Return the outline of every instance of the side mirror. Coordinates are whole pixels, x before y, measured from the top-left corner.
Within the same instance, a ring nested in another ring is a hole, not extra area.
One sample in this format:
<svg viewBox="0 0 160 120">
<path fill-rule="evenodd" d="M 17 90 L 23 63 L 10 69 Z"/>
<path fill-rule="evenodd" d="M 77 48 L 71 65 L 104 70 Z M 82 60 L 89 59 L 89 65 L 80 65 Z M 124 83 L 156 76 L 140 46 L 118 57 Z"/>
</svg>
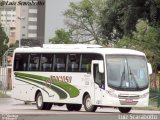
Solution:
<svg viewBox="0 0 160 120">
<path fill-rule="evenodd" d="M 153 74 L 152 73 L 152 67 L 150 63 L 147 63 L 148 71 L 149 75 Z"/>
<path fill-rule="evenodd" d="M 99 63 L 98 67 L 99 65 L 99 71 L 100 73 L 104 73 L 104 66 L 103 61 L 100 60 Z"/>
</svg>

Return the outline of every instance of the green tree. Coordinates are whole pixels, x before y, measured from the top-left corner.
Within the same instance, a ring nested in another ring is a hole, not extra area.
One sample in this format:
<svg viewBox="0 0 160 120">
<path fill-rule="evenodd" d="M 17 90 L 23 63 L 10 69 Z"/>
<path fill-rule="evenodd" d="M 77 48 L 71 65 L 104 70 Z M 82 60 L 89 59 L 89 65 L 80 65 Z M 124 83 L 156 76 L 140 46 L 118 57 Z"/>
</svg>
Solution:
<svg viewBox="0 0 160 120">
<path fill-rule="evenodd" d="M 159 31 L 158 29 L 154 27 L 149 25 L 147 21 L 139 20 L 137 24 L 136 25 L 136 31 L 131 33 L 133 34 L 132 37 L 128 36 L 123 36 L 123 37 L 121 40 L 120 39 L 116 45 L 118 47 L 122 47 L 134 49 L 142 51 L 145 53 L 146 53 L 148 59 L 152 64 L 154 70 L 156 71 L 158 63 L 159 65 L 160 63 L 160 44 L 159 37 L 160 39 Z"/>
<path fill-rule="evenodd" d="M 86 43 L 91 42 L 91 41 L 96 43 L 98 44 L 102 44 L 103 38 L 101 33 L 100 32 L 100 22 L 101 12 L 104 8 L 104 2 L 105 4 L 106 0 L 82 0 L 81 2 L 77 3 L 71 2 L 70 4 L 70 8 L 64 12 L 65 18 L 66 16 L 66 20 L 65 22 L 66 24 L 72 32 L 72 37 L 75 42 Z"/>
<path fill-rule="evenodd" d="M 5 52 L 8 48 L 7 44 L 9 39 L 8 38 L 1 25 L 0 23 L 0 65 L 2 61 L 2 57 Z"/>
<path fill-rule="evenodd" d="M 118 39 L 123 37 L 123 35 L 131 36 L 133 31 L 137 30 L 136 29 L 136 24 L 139 19 L 148 20 L 148 23 L 152 26 L 159 28 L 160 18 L 160 0 L 107 0 L 105 9 L 102 14 L 101 29 L 102 33 L 110 39 L 112 39 L 114 33 L 114 37 Z"/>
<path fill-rule="evenodd" d="M 160 0 L 107 0 L 104 11 L 102 12 L 101 27 L 101 31 L 104 36 L 108 37 L 111 41 L 114 40 L 116 41 L 118 46 L 120 47 L 124 46 L 128 48 L 136 49 L 142 51 L 146 53 L 149 60 L 152 64 L 154 68 L 155 71 L 160 60 L 160 31 Z"/>
<path fill-rule="evenodd" d="M 9 48 L 18 48 L 19 46 L 19 44 L 15 43 L 13 44 L 9 44 Z"/>
<path fill-rule="evenodd" d="M 72 39 L 71 36 L 71 32 L 68 32 L 63 29 L 59 29 L 55 31 L 55 36 L 51 39 L 48 41 L 51 42 L 53 44 L 68 44 L 73 43 L 71 39 Z"/>
</svg>

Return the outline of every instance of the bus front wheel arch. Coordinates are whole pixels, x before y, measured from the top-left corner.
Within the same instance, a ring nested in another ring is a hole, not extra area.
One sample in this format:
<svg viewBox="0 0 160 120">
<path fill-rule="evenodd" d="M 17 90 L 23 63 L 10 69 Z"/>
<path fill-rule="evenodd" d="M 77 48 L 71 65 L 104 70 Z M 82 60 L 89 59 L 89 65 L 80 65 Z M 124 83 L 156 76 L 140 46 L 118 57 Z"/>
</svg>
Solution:
<svg viewBox="0 0 160 120">
<path fill-rule="evenodd" d="M 42 110 L 50 110 L 52 107 L 53 103 L 45 102 L 43 100 L 43 96 L 41 92 L 36 92 L 36 101 L 35 99 L 36 103 L 37 109 Z"/>
<path fill-rule="evenodd" d="M 41 92 L 40 90 L 37 90 L 35 94 L 35 102 L 38 94 L 38 93 L 42 93 Z"/>
<path fill-rule="evenodd" d="M 97 106 L 93 105 L 91 99 L 90 95 L 89 94 L 85 94 L 87 95 L 84 95 L 83 102 L 84 107 L 87 112 L 95 112 L 97 108 Z"/>
</svg>

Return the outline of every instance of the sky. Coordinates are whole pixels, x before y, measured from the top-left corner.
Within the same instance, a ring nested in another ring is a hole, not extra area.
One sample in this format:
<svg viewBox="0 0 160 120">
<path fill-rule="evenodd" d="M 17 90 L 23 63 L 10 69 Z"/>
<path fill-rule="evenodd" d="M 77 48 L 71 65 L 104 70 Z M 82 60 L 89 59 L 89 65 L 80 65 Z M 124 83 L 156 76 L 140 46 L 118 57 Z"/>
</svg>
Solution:
<svg viewBox="0 0 160 120">
<path fill-rule="evenodd" d="M 45 23 L 45 43 L 48 43 L 49 39 L 53 37 L 55 32 L 55 30 L 62 28 L 66 28 L 65 24 L 64 23 L 64 19 L 65 17 L 63 16 L 63 12 L 69 8 L 69 3 L 72 2 L 78 2 L 82 0 L 46 0 L 46 11 L 45 18 L 46 16 Z"/>
</svg>

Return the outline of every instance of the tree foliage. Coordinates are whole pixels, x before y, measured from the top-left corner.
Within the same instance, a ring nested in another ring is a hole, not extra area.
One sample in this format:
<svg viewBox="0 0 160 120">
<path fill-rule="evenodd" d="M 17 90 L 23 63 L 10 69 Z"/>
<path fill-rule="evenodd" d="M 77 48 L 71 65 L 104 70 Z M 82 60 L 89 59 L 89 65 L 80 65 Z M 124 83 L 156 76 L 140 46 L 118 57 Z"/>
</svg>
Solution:
<svg viewBox="0 0 160 120">
<path fill-rule="evenodd" d="M 152 64 L 154 68 L 155 71 L 156 69 L 158 64 L 160 64 L 160 35 L 159 36 L 160 30 L 160 0 L 107 0 L 105 9 L 102 14 L 101 25 L 101 30 L 103 35 L 107 37 L 111 40 L 116 39 L 116 43 L 118 41 L 117 45 L 120 47 L 124 47 L 135 49 L 142 51 L 146 53 L 147 57 Z"/>
<path fill-rule="evenodd" d="M 109 0 L 106 2 L 106 6 L 104 11 L 103 11 L 101 24 L 102 32 L 105 36 L 107 36 L 111 39 L 113 35 L 113 33 L 116 38 L 122 38 L 124 34 L 128 36 L 133 34 L 131 33 L 136 30 L 136 26 L 137 22 L 139 19 L 148 20 L 149 24 L 152 26 L 159 26 L 160 20 L 160 0 Z"/>
<path fill-rule="evenodd" d="M 1 65 L 2 57 L 3 56 L 5 52 L 8 48 L 7 44 L 9 39 L 8 38 L 6 34 L 1 26 L 1 23 L 0 26 L 0 63 Z"/>
<path fill-rule="evenodd" d="M 136 31 L 131 34 L 133 34 L 132 37 L 128 36 L 123 36 L 123 38 L 117 43 L 117 47 L 122 47 L 134 49 L 142 51 L 146 54 L 149 61 L 150 62 L 152 63 L 154 70 L 156 70 L 158 64 L 160 64 L 160 43 L 159 39 L 160 37 L 159 33 L 159 29 L 156 28 L 148 24 L 148 22 L 146 21 L 139 20 L 135 27 L 136 29 Z"/>
<path fill-rule="evenodd" d="M 66 24 L 72 32 L 73 40 L 76 42 L 86 43 L 92 41 L 93 41 L 96 43 L 101 44 L 103 39 L 102 35 L 100 32 L 100 20 L 101 12 L 104 8 L 104 4 L 106 0 L 82 0 L 81 2 L 77 3 L 71 2 L 70 4 L 70 8 L 64 12 L 65 18 L 66 16 L 66 20 L 65 22 Z"/>
<path fill-rule="evenodd" d="M 71 36 L 71 32 L 66 31 L 63 29 L 59 29 L 55 31 L 55 36 L 51 39 L 50 40 L 51 43 L 54 44 L 69 44 L 73 42 L 71 39 L 72 39 Z"/>
</svg>

